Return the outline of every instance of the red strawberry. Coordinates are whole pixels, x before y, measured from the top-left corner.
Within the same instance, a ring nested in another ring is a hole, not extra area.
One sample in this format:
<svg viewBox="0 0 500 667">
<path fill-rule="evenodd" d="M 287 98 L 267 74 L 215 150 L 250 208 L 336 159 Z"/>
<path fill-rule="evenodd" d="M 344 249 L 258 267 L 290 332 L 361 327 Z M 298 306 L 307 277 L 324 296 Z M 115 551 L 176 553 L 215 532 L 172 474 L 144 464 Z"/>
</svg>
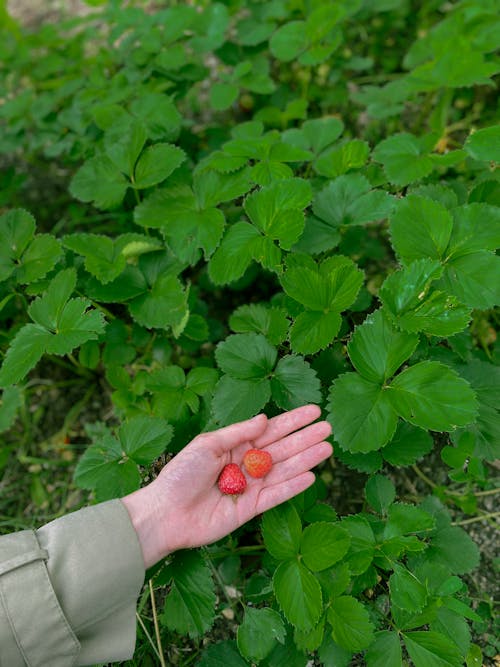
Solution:
<svg viewBox="0 0 500 667">
<path fill-rule="evenodd" d="M 249 475 L 255 478 L 262 478 L 270 471 L 273 461 L 270 452 L 258 449 L 250 449 L 244 454 L 243 463 Z"/>
<path fill-rule="evenodd" d="M 247 484 L 244 474 L 238 465 L 234 463 L 229 463 L 223 469 L 218 480 L 218 484 L 220 491 L 224 494 L 235 495 L 243 493 Z"/>
</svg>

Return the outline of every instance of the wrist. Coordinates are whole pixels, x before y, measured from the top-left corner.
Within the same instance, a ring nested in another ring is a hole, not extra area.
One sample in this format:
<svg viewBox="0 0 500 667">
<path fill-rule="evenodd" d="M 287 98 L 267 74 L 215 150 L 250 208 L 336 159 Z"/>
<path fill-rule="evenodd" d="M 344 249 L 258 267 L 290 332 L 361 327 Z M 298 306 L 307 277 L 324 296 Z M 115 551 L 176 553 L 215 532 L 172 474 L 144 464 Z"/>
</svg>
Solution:
<svg viewBox="0 0 500 667">
<path fill-rule="evenodd" d="M 146 569 L 150 567 L 170 553 L 168 547 L 163 544 L 163 536 L 162 523 L 155 485 L 154 482 L 120 499 L 127 510 L 141 547 L 144 563 Z"/>
</svg>

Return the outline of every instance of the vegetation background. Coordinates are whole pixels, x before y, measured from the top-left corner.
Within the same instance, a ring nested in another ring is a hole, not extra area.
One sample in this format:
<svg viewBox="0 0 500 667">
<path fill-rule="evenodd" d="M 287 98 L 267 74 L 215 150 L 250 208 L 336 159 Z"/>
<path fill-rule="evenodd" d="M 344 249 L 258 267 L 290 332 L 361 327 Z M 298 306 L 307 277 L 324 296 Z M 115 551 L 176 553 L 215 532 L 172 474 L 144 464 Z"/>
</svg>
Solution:
<svg viewBox="0 0 500 667">
<path fill-rule="evenodd" d="M 150 573 L 138 607 L 138 645 L 132 665 L 343 665 L 443 667 L 499 664 L 496 601 L 498 597 L 497 510 L 500 431 L 497 326 L 500 131 L 498 109 L 500 18 L 494 0 L 341 2 L 229 0 L 222 2 L 21 2 L 0 2 L 0 353 L 0 532 L 34 527 L 91 502 L 117 496 L 147 482 L 195 433 L 266 410 L 270 414 L 311 401 L 321 404 L 334 429 L 335 457 L 320 469 L 315 489 L 209 549 L 177 556 Z"/>
</svg>

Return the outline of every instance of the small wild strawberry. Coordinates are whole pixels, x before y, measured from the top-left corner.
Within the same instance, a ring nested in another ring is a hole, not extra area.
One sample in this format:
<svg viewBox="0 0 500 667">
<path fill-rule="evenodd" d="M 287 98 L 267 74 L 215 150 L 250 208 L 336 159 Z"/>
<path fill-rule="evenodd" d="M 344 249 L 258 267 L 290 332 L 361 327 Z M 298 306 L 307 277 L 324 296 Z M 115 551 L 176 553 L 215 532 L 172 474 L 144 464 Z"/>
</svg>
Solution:
<svg viewBox="0 0 500 667">
<path fill-rule="evenodd" d="M 238 465 L 234 463 L 230 463 L 224 467 L 218 479 L 218 487 L 223 494 L 235 495 L 243 493 L 247 484 L 244 474 Z"/>
<path fill-rule="evenodd" d="M 250 449 L 244 454 L 243 463 L 249 475 L 255 478 L 262 478 L 269 472 L 272 466 L 272 457 L 268 451 L 257 449 Z"/>
</svg>

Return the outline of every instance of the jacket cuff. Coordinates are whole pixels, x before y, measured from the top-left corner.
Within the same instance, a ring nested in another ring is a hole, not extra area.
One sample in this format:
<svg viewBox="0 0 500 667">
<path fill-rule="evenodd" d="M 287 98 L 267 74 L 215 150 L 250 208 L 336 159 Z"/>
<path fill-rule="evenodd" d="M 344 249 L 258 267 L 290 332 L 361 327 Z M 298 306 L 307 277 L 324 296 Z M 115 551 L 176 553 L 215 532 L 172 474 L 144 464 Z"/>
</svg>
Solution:
<svg viewBox="0 0 500 667">
<path fill-rule="evenodd" d="M 36 531 L 39 547 L 48 551 L 47 569 L 55 592 L 66 617 L 81 645 L 81 649 L 75 664 L 80 665 L 127 660 L 133 656 L 136 637 L 136 604 L 144 579 L 145 569 L 140 544 L 125 507 L 120 500 L 113 500 L 86 508 L 55 520 Z"/>
<path fill-rule="evenodd" d="M 67 667 L 75 665 L 80 645 L 62 610 L 47 573 L 46 564 L 48 553 L 39 544 L 33 531 L 26 530 L 1 537 L 0 547 L 0 664 L 15 667 L 28 665 L 32 666 L 46 664 L 55 667 Z"/>
</svg>

